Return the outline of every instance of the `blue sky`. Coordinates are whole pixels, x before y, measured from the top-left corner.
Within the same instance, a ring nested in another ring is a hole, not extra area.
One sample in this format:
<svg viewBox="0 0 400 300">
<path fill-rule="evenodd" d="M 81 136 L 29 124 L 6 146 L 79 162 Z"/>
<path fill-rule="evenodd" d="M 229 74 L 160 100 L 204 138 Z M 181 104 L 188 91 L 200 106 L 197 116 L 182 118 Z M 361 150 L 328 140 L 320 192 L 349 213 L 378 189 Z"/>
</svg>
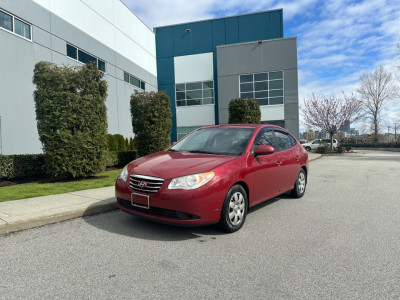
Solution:
<svg viewBox="0 0 400 300">
<path fill-rule="evenodd" d="M 298 40 L 299 94 L 300 105 L 306 96 L 313 92 L 330 95 L 339 93 L 343 91 L 347 93 L 355 92 L 358 86 L 360 75 L 366 71 L 371 71 L 379 65 L 384 65 L 395 73 L 396 57 L 397 46 L 400 42 L 400 0 L 366 0 L 362 1 L 350 0 L 332 0 L 328 1 L 306 0 L 288 1 L 264 0 L 204 0 L 200 1 L 180 0 L 149 0 L 145 1 L 123 0 L 126 5 L 146 24 L 151 28 L 159 26 L 232 15 L 279 8 L 283 8 L 284 24 L 284 37 L 296 36 Z M 382 126 L 394 126 L 394 122 L 400 123 L 399 101 L 394 101 L 388 111 Z M 394 74 L 396 80 L 400 84 L 400 76 Z"/>
</svg>

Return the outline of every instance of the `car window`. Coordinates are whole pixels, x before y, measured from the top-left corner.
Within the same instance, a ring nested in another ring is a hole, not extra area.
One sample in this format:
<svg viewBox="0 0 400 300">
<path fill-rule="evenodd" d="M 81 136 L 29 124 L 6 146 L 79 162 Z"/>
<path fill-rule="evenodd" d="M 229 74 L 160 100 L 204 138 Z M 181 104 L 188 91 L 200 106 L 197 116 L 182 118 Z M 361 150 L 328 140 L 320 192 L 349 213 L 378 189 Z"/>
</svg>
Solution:
<svg viewBox="0 0 400 300">
<path fill-rule="evenodd" d="M 289 134 L 289 138 L 291 142 L 292 147 L 296 145 L 297 143 L 295 139 L 290 135 Z"/>
<path fill-rule="evenodd" d="M 289 149 L 292 147 L 292 142 L 290 138 L 290 135 L 279 131 L 275 131 L 275 139 L 276 147 L 275 147 L 277 152 Z"/>
<path fill-rule="evenodd" d="M 225 155 L 241 155 L 244 151 L 254 131 L 254 128 L 236 128 L 212 127 L 210 128 L 203 128 L 196 131 L 186 137 L 170 148 L 170 151 L 202 153 Z"/>
<path fill-rule="evenodd" d="M 320 142 L 320 140 L 316 140 L 311 143 L 313 144 L 319 144 Z"/>
<path fill-rule="evenodd" d="M 274 146 L 274 139 L 273 132 L 274 131 L 270 130 L 265 132 L 257 139 L 256 144 L 259 145 L 269 145 Z"/>
</svg>

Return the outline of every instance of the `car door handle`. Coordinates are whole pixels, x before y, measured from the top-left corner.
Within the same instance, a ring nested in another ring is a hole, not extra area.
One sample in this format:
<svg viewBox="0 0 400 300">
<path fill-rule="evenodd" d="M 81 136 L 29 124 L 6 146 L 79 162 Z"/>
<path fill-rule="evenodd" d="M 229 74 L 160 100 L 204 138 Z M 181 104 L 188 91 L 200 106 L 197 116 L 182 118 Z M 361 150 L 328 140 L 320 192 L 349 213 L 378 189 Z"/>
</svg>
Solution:
<svg viewBox="0 0 400 300">
<path fill-rule="evenodd" d="M 276 162 L 277 165 L 279 166 L 283 163 L 280 161 Z"/>
<path fill-rule="evenodd" d="M 296 156 L 296 161 L 299 161 L 300 160 L 300 156 Z"/>
</svg>

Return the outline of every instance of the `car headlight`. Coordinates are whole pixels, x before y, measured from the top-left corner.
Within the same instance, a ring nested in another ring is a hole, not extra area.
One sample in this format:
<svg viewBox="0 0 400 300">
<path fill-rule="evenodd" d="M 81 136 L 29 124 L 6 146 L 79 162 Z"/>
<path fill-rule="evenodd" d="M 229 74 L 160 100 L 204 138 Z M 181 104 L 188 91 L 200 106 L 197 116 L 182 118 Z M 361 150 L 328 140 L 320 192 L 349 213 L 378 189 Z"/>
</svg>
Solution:
<svg viewBox="0 0 400 300">
<path fill-rule="evenodd" d="M 214 178 L 215 174 L 214 172 L 208 172 L 204 173 L 189 175 L 172 179 L 168 187 L 168 189 L 176 189 L 193 190 L 198 188 L 204 185 L 210 181 Z"/>
<path fill-rule="evenodd" d="M 122 170 L 120 176 L 119 176 L 121 180 L 123 180 L 125 183 L 127 180 L 128 174 L 128 170 L 127 166 L 128 168 L 127 164 Z"/>
</svg>

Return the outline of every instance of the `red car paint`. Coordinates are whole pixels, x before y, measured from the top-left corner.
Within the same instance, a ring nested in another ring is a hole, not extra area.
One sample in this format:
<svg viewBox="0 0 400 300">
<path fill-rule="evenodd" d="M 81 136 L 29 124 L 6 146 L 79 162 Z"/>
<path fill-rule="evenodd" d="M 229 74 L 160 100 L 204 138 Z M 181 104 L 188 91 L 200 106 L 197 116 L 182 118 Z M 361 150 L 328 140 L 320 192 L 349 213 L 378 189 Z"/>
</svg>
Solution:
<svg viewBox="0 0 400 300">
<path fill-rule="evenodd" d="M 243 154 L 239 156 L 222 155 L 195 153 L 163 151 L 140 158 L 128 164 L 128 178 L 125 183 L 119 176 L 114 187 L 118 205 L 123 211 L 157 221 L 183 225 L 202 225 L 216 223 L 220 220 L 222 206 L 227 193 L 232 186 L 238 183 L 244 187 L 248 195 L 249 207 L 293 189 L 299 172 L 302 167 L 308 175 L 308 157 L 307 152 L 299 142 L 295 139 L 295 145 L 289 149 L 266 155 L 254 156 L 253 145 L 258 133 L 265 128 L 270 128 L 288 133 L 285 129 L 271 125 L 220 125 L 218 126 L 208 126 L 202 128 L 250 128 L 255 129 Z M 139 193 L 148 196 L 150 209 L 139 209 L 131 205 L 132 193 L 137 193 L 129 186 L 130 174 L 142 175 L 161 178 L 165 180 L 158 192 L 153 194 L 143 192 Z M 172 179 L 177 177 L 211 171 L 215 173 L 215 177 L 209 182 L 203 186 L 194 190 L 169 190 L 168 186 Z M 166 216 L 159 211 L 178 212 L 178 217 Z M 183 218 L 179 217 L 181 213 L 185 214 Z"/>
</svg>

